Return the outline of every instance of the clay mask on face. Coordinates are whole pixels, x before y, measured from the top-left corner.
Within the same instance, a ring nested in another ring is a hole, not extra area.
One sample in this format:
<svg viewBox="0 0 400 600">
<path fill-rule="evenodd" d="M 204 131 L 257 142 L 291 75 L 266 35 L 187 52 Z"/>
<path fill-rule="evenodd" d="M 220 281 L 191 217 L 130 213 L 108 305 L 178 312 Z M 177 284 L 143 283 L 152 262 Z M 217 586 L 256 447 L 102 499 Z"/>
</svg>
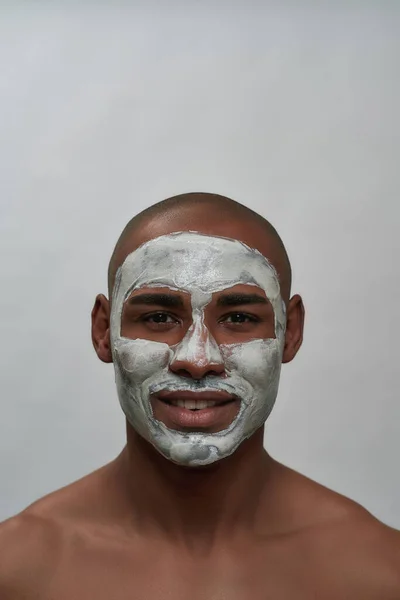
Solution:
<svg viewBox="0 0 400 600">
<path fill-rule="evenodd" d="M 117 389 L 122 409 L 133 428 L 167 458 L 178 464 L 189 466 L 206 465 L 230 455 L 265 422 L 273 407 L 277 395 L 284 342 L 286 318 L 276 270 L 261 253 L 236 240 L 190 232 L 180 232 L 158 237 L 145 243 L 129 255 L 117 272 L 113 291 L 111 317 L 111 339 Z M 133 291 L 145 287 L 164 287 L 191 294 L 192 324 L 181 342 L 175 345 L 141 339 L 130 339 L 121 336 L 121 318 L 124 304 Z M 275 338 L 255 339 L 244 343 L 224 344 L 218 345 L 204 324 L 204 309 L 211 300 L 213 293 L 228 289 L 239 284 L 256 286 L 264 291 L 274 310 Z M 150 401 L 151 396 L 162 390 L 225 391 L 240 398 L 240 408 L 236 417 L 226 429 L 217 433 L 195 432 L 183 432 L 170 429 L 163 423 L 154 418 Z M 226 376 L 207 375 L 200 380 L 181 377 L 168 368 L 174 360 L 194 361 L 198 364 L 223 363 Z"/>
</svg>

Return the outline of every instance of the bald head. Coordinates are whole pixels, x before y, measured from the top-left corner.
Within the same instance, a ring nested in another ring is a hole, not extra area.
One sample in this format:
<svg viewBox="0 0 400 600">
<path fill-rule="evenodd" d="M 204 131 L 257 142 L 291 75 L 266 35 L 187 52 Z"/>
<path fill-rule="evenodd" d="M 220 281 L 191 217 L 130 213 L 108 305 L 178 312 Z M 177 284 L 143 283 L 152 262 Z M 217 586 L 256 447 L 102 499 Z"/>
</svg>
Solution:
<svg viewBox="0 0 400 600">
<path fill-rule="evenodd" d="M 291 279 L 291 269 L 289 259 L 283 243 L 275 228 L 262 216 L 241 204 L 229 198 L 215 194 L 205 193 L 188 193 L 169 198 L 153 205 L 132 218 L 124 229 L 118 240 L 109 263 L 108 278 L 109 294 L 111 295 L 116 271 L 128 255 L 145 242 L 156 237 L 178 231 L 193 231 L 240 240 L 249 246 L 258 250 L 274 265 L 278 273 L 283 300 L 287 303 L 290 295 Z"/>
</svg>

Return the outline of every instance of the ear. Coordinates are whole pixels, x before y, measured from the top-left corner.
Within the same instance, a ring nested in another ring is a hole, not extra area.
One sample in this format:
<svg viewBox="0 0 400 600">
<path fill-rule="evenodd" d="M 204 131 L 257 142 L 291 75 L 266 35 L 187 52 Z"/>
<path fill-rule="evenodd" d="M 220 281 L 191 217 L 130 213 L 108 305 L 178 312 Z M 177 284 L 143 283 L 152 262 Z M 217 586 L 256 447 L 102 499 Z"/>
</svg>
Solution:
<svg viewBox="0 0 400 600">
<path fill-rule="evenodd" d="M 110 330 L 110 304 L 108 300 L 104 295 L 100 294 L 96 298 L 94 306 L 91 313 L 92 327 L 92 339 L 93 345 L 98 356 L 103 362 L 108 363 L 113 362 L 111 353 Z"/>
<path fill-rule="evenodd" d="M 282 361 L 283 363 L 287 363 L 293 360 L 301 346 L 303 339 L 303 333 L 305 313 L 304 307 L 302 299 L 299 295 L 295 295 L 290 299 L 287 309 L 287 319 L 285 339 L 285 343 Z"/>
</svg>

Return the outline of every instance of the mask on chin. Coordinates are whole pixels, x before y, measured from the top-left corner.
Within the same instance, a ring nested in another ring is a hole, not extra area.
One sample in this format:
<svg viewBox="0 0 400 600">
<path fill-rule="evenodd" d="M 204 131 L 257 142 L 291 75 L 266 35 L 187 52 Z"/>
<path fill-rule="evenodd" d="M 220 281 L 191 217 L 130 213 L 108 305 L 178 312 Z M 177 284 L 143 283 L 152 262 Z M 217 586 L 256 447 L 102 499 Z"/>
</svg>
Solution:
<svg viewBox="0 0 400 600">
<path fill-rule="evenodd" d="M 168 459 L 180 465 L 193 466 L 207 465 L 230 455 L 266 421 L 274 405 L 278 390 L 286 322 L 285 310 L 275 269 L 261 253 L 236 240 L 190 232 L 183 232 L 161 236 L 143 244 L 128 256 L 117 272 L 113 291 L 111 317 L 111 340 L 118 396 L 127 419 L 134 429 Z M 121 318 L 125 302 L 134 291 L 142 288 L 161 287 L 190 294 L 192 310 L 192 324 L 181 341 L 174 345 L 143 339 L 132 339 L 121 336 Z M 275 337 L 230 344 L 218 344 L 206 327 L 204 320 L 204 310 L 214 294 L 240 284 L 255 286 L 264 291 L 274 311 Z M 237 414 L 228 427 L 216 433 L 179 431 L 170 428 L 154 417 L 151 402 L 152 395 L 165 391 L 191 391 L 224 392 L 240 398 L 240 406 Z M 198 380 L 180 376 L 169 368 L 177 360 L 182 361 L 205 361 L 211 364 L 224 364 L 224 376 L 209 374 Z"/>
</svg>

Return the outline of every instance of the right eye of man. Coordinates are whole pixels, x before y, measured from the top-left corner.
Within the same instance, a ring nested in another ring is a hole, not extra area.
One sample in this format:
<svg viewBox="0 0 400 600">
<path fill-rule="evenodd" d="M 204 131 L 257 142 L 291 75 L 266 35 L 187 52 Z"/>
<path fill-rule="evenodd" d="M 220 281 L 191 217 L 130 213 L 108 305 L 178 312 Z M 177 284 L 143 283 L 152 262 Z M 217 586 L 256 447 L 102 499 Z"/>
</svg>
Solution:
<svg viewBox="0 0 400 600">
<path fill-rule="evenodd" d="M 176 323 L 178 322 L 176 318 L 167 313 L 163 312 L 158 312 L 154 313 L 144 316 L 143 319 L 144 321 L 149 323 L 158 324 L 165 324 Z"/>
</svg>

